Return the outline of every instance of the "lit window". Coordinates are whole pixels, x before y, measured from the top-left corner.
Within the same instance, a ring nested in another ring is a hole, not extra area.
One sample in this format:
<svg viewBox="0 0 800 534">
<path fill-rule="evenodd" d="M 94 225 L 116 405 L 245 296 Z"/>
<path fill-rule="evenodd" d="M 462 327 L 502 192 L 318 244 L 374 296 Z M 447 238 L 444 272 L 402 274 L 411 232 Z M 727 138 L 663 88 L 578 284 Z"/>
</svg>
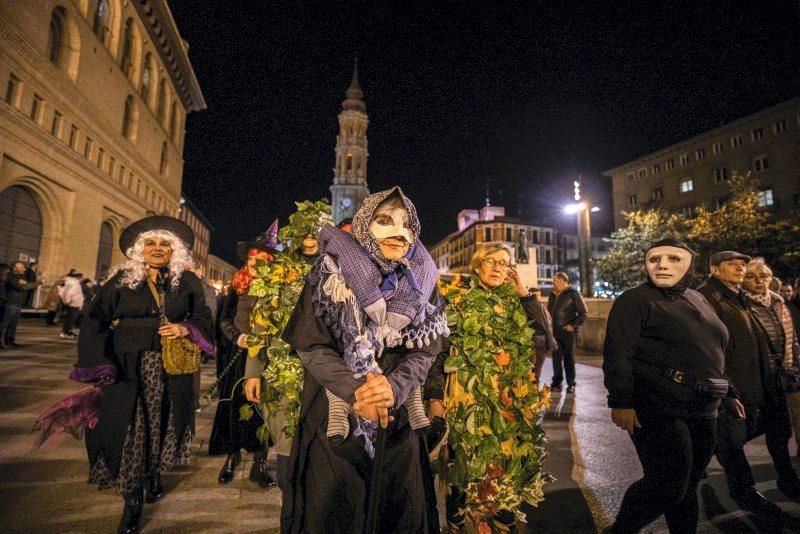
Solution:
<svg viewBox="0 0 800 534">
<path fill-rule="evenodd" d="M 763 128 L 756 128 L 751 131 L 751 138 L 753 142 L 763 140 L 764 136 Z"/>
<path fill-rule="evenodd" d="M 692 179 L 688 179 L 683 181 L 680 183 L 680 189 L 681 193 L 685 193 L 689 192 L 693 190 L 693 181 Z"/>
<path fill-rule="evenodd" d="M 763 208 L 770 207 L 774 206 L 773 189 L 768 189 L 766 190 L 758 192 L 758 206 Z"/>
<path fill-rule="evenodd" d="M 728 168 L 725 167 L 721 168 L 714 168 L 714 183 L 720 183 L 729 180 L 729 172 Z"/>
</svg>

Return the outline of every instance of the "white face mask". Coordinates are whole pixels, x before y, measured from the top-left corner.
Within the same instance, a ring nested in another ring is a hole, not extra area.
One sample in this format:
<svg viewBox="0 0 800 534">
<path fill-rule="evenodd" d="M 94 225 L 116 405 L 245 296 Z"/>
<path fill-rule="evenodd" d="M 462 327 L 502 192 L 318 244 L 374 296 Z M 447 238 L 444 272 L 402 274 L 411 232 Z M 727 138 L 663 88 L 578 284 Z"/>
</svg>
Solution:
<svg viewBox="0 0 800 534">
<path fill-rule="evenodd" d="M 372 218 L 369 229 L 378 241 L 393 237 L 403 237 L 410 244 L 414 244 L 414 236 L 410 226 L 410 221 L 408 212 L 403 208 L 383 207 L 379 207 Z"/>
<path fill-rule="evenodd" d="M 650 278 L 657 287 L 666 288 L 674 286 L 682 279 L 689 269 L 692 259 L 692 254 L 688 251 L 679 247 L 667 246 L 660 246 L 651 249 L 647 252 L 646 259 L 646 267 Z"/>
</svg>

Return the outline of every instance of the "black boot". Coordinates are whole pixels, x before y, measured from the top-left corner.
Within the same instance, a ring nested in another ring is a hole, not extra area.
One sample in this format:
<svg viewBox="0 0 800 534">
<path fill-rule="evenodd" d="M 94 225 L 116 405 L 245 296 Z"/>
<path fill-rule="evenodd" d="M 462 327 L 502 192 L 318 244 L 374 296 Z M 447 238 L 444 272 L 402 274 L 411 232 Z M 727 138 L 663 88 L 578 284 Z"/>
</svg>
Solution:
<svg viewBox="0 0 800 534">
<path fill-rule="evenodd" d="M 234 471 L 240 462 L 241 458 L 240 452 L 229 454 L 228 455 L 218 475 L 218 482 L 221 484 L 228 484 L 234 477 Z"/>
<path fill-rule="evenodd" d="M 160 474 L 154 474 L 148 481 L 146 491 L 146 497 L 145 499 L 147 503 L 154 503 L 158 501 L 163 497 L 164 491 L 161 482 L 160 478 Z"/>
<path fill-rule="evenodd" d="M 123 494 L 125 505 L 122 517 L 117 530 L 118 534 L 137 534 L 139 531 L 139 526 L 143 505 L 143 490 L 140 488 L 132 492 Z"/>
<path fill-rule="evenodd" d="M 257 483 L 261 488 L 268 488 L 276 485 L 275 481 L 269 473 L 267 466 L 267 451 L 259 451 L 254 454 L 253 462 L 249 477 L 250 480 Z"/>
</svg>

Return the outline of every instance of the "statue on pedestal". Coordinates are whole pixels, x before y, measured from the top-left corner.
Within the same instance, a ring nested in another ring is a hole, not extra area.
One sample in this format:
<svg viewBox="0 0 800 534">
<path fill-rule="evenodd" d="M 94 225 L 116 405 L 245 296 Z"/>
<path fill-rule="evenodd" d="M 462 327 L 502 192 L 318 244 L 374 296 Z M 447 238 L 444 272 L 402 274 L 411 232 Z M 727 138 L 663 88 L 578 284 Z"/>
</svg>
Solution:
<svg viewBox="0 0 800 534">
<path fill-rule="evenodd" d="M 526 230 L 520 228 L 518 237 L 515 243 L 515 249 L 516 263 L 527 264 L 529 263 L 528 244 Z"/>
</svg>

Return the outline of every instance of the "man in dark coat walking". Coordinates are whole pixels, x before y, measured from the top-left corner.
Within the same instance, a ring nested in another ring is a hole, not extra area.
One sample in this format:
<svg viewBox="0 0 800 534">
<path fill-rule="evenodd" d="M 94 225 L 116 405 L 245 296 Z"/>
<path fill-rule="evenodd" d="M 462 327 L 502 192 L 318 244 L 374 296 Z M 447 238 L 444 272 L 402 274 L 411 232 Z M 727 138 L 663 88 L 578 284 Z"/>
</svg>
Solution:
<svg viewBox="0 0 800 534">
<path fill-rule="evenodd" d="M 6 297 L 6 305 L 2 321 L 0 324 L 0 348 L 15 348 L 20 346 L 16 343 L 16 330 L 18 321 L 28 293 L 41 283 L 41 281 L 29 282 L 25 279 L 25 265 L 21 262 L 14 262 L 11 267 L 11 272 L 8 273 L 5 283 Z"/>
<path fill-rule="evenodd" d="M 751 315 L 748 304 L 740 288 L 745 276 L 745 265 L 752 258 L 734 251 L 722 251 L 711 256 L 709 279 L 697 289 L 709 302 L 727 328 L 730 336 L 725 355 L 727 377 L 738 393 L 747 415 L 743 419 L 721 407 L 719 416 L 716 455 L 725 472 L 730 496 L 745 510 L 780 515 L 780 508 L 755 489 L 755 481 L 744 451 L 746 442 L 762 434 L 766 434 L 767 446 L 775 462 L 775 452 L 779 441 L 788 439 L 775 423 L 776 391 L 771 376 L 769 361 L 757 331 L 758 327 Z M 778 460 L 776 467 L 781 467 Z"/>
<path fill-rule="evenodd" d="M 569 285 L 569 278 L 567 274 L 562 272 L 557 272 L 553 279 L 554 289 L 548 299 L 547 308 L 552 318 L 554 336 L 558 346 L 553 355 L 553 362 L 554 374 L 551 387 L 552 391 L 561 391 L 565 372 L 568 387 L 566 392 L 575 393 L 575 363 L 574 354 L 577 335 L 579 327 L 585 322 L 587 315 L 587 307 L 580 293 Z"/>
</svg>

